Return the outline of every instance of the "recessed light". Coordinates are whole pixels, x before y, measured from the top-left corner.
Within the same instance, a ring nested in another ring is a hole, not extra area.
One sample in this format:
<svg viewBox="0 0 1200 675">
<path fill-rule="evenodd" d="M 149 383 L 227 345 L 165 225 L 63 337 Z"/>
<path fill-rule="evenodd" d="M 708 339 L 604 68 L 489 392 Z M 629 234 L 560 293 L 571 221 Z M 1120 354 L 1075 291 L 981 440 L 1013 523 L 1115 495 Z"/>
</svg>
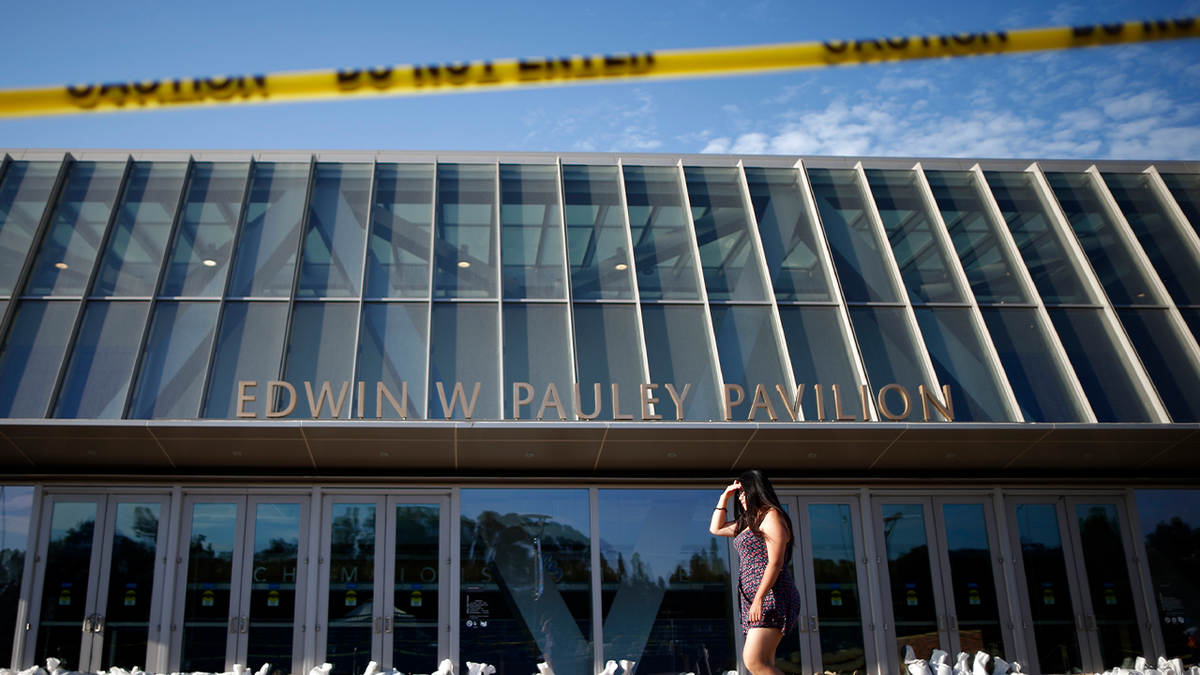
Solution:
<svg viewBox="0 0 1200 675">
<path fill-rule="evenodd" d="M 947 453 L 946 456 L 948 458 L 954 458 L 956 457 L 956 453 Z"/>
<path fill-rule="evenodd" d="M 59 269 L 68 269 L 69 265 L 64 262 L 59 262 L 54 264 L 54 266 Z"/>
<path fill-rule="evenodd" d="M 526 452 L 524 456 L 528 458 L 531 458 L 535 456 L 533 452 Z"/>
<path fill-rule="evenodd" d="M 236 450 L 232 452 L 232 455 L 236 457 L 241 456 L 242 456 L 242 452 L 240 451 L 236 451 Z"/>
<path fill-rule="evenodd" d="M 817 453 L 813 452 L 809 453 L 807 455 L 808 458 L 815 458 L 818 456 Z"/>
<path fill-rule="evenodd" d="M 624 263 L 619 263 L 614 266 L 614 269 L 621 271 L 628 269 L 628 265 Z"/>
<path fill-rule="evenodd" d="M 202 261 L 202 265 L 209 267 L 214 267 L 217 265 L 217 261 L 210 259 L 206 259 Z"/>
<path fill-rule="evenodd" d="M 1084 456 L 1085 459 L 1091 459 L 1095 457 L 1094 453 L 1085 453 Z"/>
<path fill-rule="evenodd" d="M 381 452 L 378 454 L 382 457 L 388 457 L 389 455 L 389 453 L 385 451 Z"/>
<path fill-rule="evenodd" d="M 91 456 L 95 456 L 97 454 L 95 450 L 87 450 L 87 454 Z"/>
<path fill-rule="evenodd" d="M 470 262 L 464 260 L 457 263 L 458 267 L 462 268 L 466 268 L 470 267 Z"/>
<path fill-rule="evenodd" d="M 673 458 L 677 457 L 677 453 L 671 452 L 666 454 L 668 458 Z"/>
</svg>

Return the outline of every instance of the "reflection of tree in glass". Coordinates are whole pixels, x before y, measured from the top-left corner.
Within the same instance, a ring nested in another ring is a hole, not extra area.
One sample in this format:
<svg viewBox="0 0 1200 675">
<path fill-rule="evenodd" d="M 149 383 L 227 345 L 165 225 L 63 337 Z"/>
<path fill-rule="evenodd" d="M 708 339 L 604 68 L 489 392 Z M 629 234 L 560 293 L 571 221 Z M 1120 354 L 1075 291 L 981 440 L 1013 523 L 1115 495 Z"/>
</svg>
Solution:
<svg viewBox="0 0 1200 675">
<path fill-rule="evenodd" d="M 490 561 L 501 547 L 514 548 L 533 556 L 534 546 L 533 537 L 539 535 L 543 556 L 550 556 L 562 573 L 561 582 L 587 582 L 590 566 L 590 538 L 572 527 L 549 519 L 535 528 L 518 513 L 500 514 L 494 511 L 484 511 L 474 520 L 464 516 L 461 524 L 465 580 L 481 581 L 483 562 Z"/>
<path fill-rule="evenodd" d="M 679 563 L 669 579 L 671 583 L 685 582 L 698 583 L 723 583 L 728 577 L 728 573 L 724 559 L 718 552 L 717 541 L 715 537 L 710 540 L 710 546 L 707 550 L 698 551 L 692 555 L 686 569 Z"/>
<path fill-rule="evenodd" d="M 1153 580 L 1157 590 L 1156 597 L 1163 620 L 1163 636 L 1167 644 L 1167 658 L 1182 658 L 1187 662 L 1195 660 L 1196 650 L 1192 645 L 1197 621 L 1200 616 L 1200 528 L 1194 528 L 1176 515 L 1169 521 L 1160 521 L 1152 532 L 1145 537 L 1147 555 Z"/>
<path fill-rule="evenodd" d="M 331 548 L 333 557 L 344 559 L 359 559 L 365 556 L 368 551 L 373 552 L 375 537 L 375 525 L 376 513 L 373 507 L 349 506 L 343 514 L 334 518 L 332 523 Z M 361 514 L 364 509 L 368 516 L 364 519 Z"/>
</svg>

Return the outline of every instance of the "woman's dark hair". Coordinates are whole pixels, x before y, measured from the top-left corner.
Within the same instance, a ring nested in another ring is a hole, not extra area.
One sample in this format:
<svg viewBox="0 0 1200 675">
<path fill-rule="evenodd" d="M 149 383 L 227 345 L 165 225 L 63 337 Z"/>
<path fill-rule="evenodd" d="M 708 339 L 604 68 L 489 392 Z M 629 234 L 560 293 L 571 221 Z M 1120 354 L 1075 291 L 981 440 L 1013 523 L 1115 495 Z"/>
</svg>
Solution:
<svg viewBox="0 0 1200 675">
<path fill-rule="evenodd" d="M 790 521 L 769 479 L 760 470 L 751 470 L 741 475 L 738 480 L 742 488 L 741 493 L 746 495 L 746 509 L 742 507 L 740 498 L 734 499 L 734 513 L 737 524 L 736 529 L 738 533 L 748 528 L 757 537 L 761 539 L 765 537 L 758 524 L 765 508 L 777 508 L 787 530 L 788 544 L 795 545 Z"/>
</svg>

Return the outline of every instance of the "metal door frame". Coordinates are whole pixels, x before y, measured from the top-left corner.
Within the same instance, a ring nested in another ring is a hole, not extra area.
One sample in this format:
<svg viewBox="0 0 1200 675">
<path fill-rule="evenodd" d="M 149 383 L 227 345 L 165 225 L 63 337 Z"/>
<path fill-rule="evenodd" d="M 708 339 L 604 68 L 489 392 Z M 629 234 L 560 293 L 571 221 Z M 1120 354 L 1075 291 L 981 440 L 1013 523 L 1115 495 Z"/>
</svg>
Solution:
<svg viewBox="0 0 1200 675">
<path fill-rule="evenodd" d="M 449 535 L 450 529 L 449 506 L 450 494 L 432 495 L 425 493 L 412 495 L 402 494 L 388 494 L 386 500 L 387 513 L 384 519 L 385 559 L 384 587 L 390 599 L 395 589 L 396 564 L 395 551 L 398 543 L 396 537 L 396 508 L 401 505 L 436 504 L 439 509 L 439 528 L 437 561 L 438 573 L 437 581 L 438 585 L 438 647 L 435 665 L 450 657 L 449 633 L 450 629 L 449 611 L 451 604 L 449 581 L 452 576 L 450 564 Z M 393 662 L 394 648 L 394 634 L 391 616 L 384 616 L 381 668 L 396 668 Z"/>
</svg>

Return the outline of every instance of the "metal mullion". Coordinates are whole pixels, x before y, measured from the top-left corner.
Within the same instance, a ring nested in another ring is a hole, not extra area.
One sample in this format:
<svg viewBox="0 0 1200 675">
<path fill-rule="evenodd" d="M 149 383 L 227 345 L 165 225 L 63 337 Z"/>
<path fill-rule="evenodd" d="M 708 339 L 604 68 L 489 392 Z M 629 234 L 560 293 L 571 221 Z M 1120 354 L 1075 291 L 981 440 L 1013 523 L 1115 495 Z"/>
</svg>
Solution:
<svg viewBox="0 0 1200 675">
<path fill-rule="evenodd" d="M 368 255 L 371 241 L 373 216 L 377 185 L 378 163 L 377 158 L 370 163 L 372 168 L 368 198 L 365 231 L 360 282 L 355 323 L 354 345 L 352 354 L 351 383 L 352 392 L 349 417 L 353 419 L 353 413 L 360 403 L 365 406 L 365 402 L 361 402 L 356 385 L 359 375 L 358 371 L 363 320 L 365 287 L 367 282 Z"/>
<path fill-rule="evenodd" d="M 310 165 L 297 245 L 296 261 L 293 273 L 293 282 L 287 301 L 288 305 L 283 334 L 284 338 L 278 373 L 279 380 L 285 380 L 291 343 L 291 332 L 294 324 L 293 317 L 297 292 L 304 261 L 304 253 L 316 172 L 317 157 L 314 153 L 310 158 Z M 269 400 L 269 390 L 264 397 L 266 410 L 270 411 L 273 406 L 273 401 Z M 321 411 L 316 410 L 318 418 Z"/>
<path fill-rule="evenodd" d="M 1025 631 L 1017 628 L 1029 620 L 1023 615 L 1022 604 L 1017 596 L 1024 590 L 1018 585 L 1016 570 L 1016 555 L 1013 549 L 1003 488 L 995 487 L 992 491 L 993 515 L 1005 586 L 1001 589 L 1004 593 L 1012 628 L 1007 629 L 1012 643 L 1014 659 L 1029 663 L 1028 647 L 1025 643 Z"/>
<path fill-rule="evenodd" d="M 1033 299 L 1035 309 L 1045 334 L 1051 342 L 1054 359 L 1068 377 L 1071 389 L 1085 416 L 1083 422 L 1095 424 L 1097 420 L 1088 398 L 1048 314 L 1046 307 L 1006 221 L 987 182 L 985 173 L 979 164 L 974 164 L 970 170 L 974 175 L 983 197 L 985 207 L 993 220 L 999 244 L 1003 246 L 1013 264 L 1018 283 L 1027 296 Z"/>
<path fill-rule="evenodd" d="M 173 219 L 166 241 L 166 246 L 154 287 L 155 291 L 150 300 L 146 318 L 135 355 L 129 383 L 121 410 L 121 419 L 127 418 L 140 370 L 145 354 L 150 333 L 165 276 L 170 263 L 171 245 L 175 240 L 183 213 L 190 181 L 195 165 L 194 156 L 189 155 Z"/>
<path fill-rule="evenodd" d="M 683 198 L 683 205 L 688 224 L 689 241 L 694 263 L 694 268 L 704 309 L 704 324 L 709 342 L 712 365 L 716 372 L 717 391 L 722 419 L 727 411 L 732 418 L 732 410 L 726 411 L 726 400 L 724 375 L 721 367 L 718 347 L 717 347 L 706 285 L 703 273 L 703 263 L 699 250 L 689 191 L 686 182 L 686 173 L 681 159 L 677 163 L 677 178 Z M 676 414 L 678 418 L 683 411 L 679 410 Z"/>
<path fill-rule="evenodd" d="M 249 162 L 243 191 L 243 195 L 232 241 L 230 260 L 226 270 L 225 280 L 218 301 L 219 305 L 217 321 L 214 327 L 214 335 L 205 367 L 204 384 L 201 393 L 199 409 L 197 415 L 202 419 L 207 411 L 207 398 L 212 381 L 212 368 L 220 342 L 228 293 L 237 260 L 241 234 L 245 223 L 248 202 L 252 190 L 257 162 L 252 155 Z"/>
<path fill-rule="evenodd" d="M 589 581 L 591 588 L 591 624 L 593 628 L 591 638 L 593 657 L 593 672 L 603 673 L 605 660 L 603 634 L 602 570 L 599 506 L 598 487 L 592 486 L 587 489 L 589 494 L 590 556 L 590 568 Z"/>
<path fill-rule="evenodd" d="M 565 195 L 562 158 L 556 157 L 558 206 L 560 218 L 562 252 L 566 277 L 565 290 L 566 294 L 567 314 L 568 347 L 570 358 L 572 380 L 570 394 L 574 400 L 574 386 L 580 383 L 577 362 L 573 294 L 573 287 L 568 245 L 567 241 L 568 233 L 565 212 Z M 603 669 L 603 662 L 597 660 L 599 651 L 594 648 L 593 652 L 597 673 Z M 574 410 L 582 406 L 580 401 L 574 401 L 569 419 L 577 419 Z M 594 561 L 594 569 L 598 569 L 598 561 Z M 598 617 L 593 617 L 595 626 L 600 626 L 595 621 Z M 597 628 L 597 635 L 601 630 Z M 594 644 L 600 644 L 598 640 Z"/>
<path fill-rule="evenodd" d="M 1175 329 L 1176 336 L 1181 342 L 1183 347 L 1190 355 L 1193 372 L 1200 374 L 1200 348 L 1153 265 L 1135 235 L 1127 220 L 1104 180 L 1096 165 L 1092 165 L 1085 173 L 1091 176 L 1102 203 L 1111 216 L 1120 236 L 1124 239 L 1137 264 L 1141 267 L 1147 279 L 1158 294 L 1165 302 L 1165 308 Z M 1133 309 L 1142 309 L 1142 306 L 1134 306 Z"/>
<path fill-rule="evenodd" d="M 904 303 L 904 312 L 917 347 L 917 357 L 923 368 L 928 382 L 935 395 L 942 390 L 927 349 L 923 335 L 916 320 L 912 302 L 897 263 L 880 215 L 861 160 L 853 167 L 860 181 L 861 193 L 866 206 L 870 226 L 874 228 L 879 240 L 888 246 L 881 252 L 885 265 L 892 278 L 894 284 Z M 918 398 L 925 402 L 918 392 Z"/>
<path fill-rule="evenodd" d="M 1008 408 L 1007 413 L 1012 421 L 1021 422 L 1025 421 L 1016 397 L 983 318 L 972 289 L 938 205 L 921 164 L 917 163 L 914 167 L 921 196 L 933 220 L 932 229 L 935 237 L 940 240 L 952 273 L 969 302 L 970 316 L 976 332 L 983 342 L 985 350 L 985 357 L 991 369 L 991 373 L 1001 388 L 1003 400 Z"/>
<path fill-rule="evenodd" d="M 461 596 L 462 579 L 461 568 L 461 527 L 455 525 L 461 522 L 461 487 L 451 487 L 449 497 L 448 554 L 450 561 L 451 572 L 448 576 L 449 614 L 446 629 L 448 636 L 449 658 L 460 671 L 465 664 L 459 663 L 458 658 L 461 645 L 460 631 L 451 628 L 461 624 L 461 609 L 458 600 Z"/>
<path fill-rule="evenodd" d="M 640 290 L 637 275 L 636 255 L 633 245 L 624 172 L 623 158 L 618 158 L 617 167 L 621 205 L 629 254 L 629 264 L 633 272 L 630 280 L 637 318 L 636 325 L 641 351 L 640 356 L 642 361 L 644 382 L 651 383 L 648 353 L 646 345 Z M 677 417 L 681 416 L 678 410 Z"/>
<path fill-rule="evenodd" d="M 497 390 L 498 419 L 505 419 L 504 410 L 504 317 L 503 266 L 501 247 L 501 208 L 502 196 L 500 184 L 500 163 L 497 157 L 494 176 L 494 225 L 492 243 L 495 247 L 496 304 L 497 310 L 497 336 L 499 348 L 496 371 L 498 375 Z"/>
<path fill-rule="evenodd" d="M 1137 506 L 1136 490 L 1130 487 L 1125 494 L 1125 509 L 1131 535 L 1132 557 L 1137 568 L 1137 576 L 1140 583 L 1140 588 L 1134 589 L 1135 593 L 1140 591 L 1141 599 L 1145 606 L 1146 616 L 1146 627 L 1150 634 L 1152 648 L 1144 651 L 1153 654 L 1164 654 L 1166 651 L 1154 588 L 1145 543 L 1145 536 L 1137 536 L 1143 532 Z"/>
<path fill-rule="evenodd" d="M 1156 167 L 1152 166 L 1146 169 L 1143 173 L 1149 177 L 1152 189 L 1166 207 L 1169 213 L 1169 219 L 1176 232 L 1186 243 L 1192 255 L 1193 261 L 1200 261 L 1200 235 L 1191 227 L 1188 219 L 1179 206 L 1177 200 L 1166 185 Z M 1172 298 L 1172 304 L 1176 304 Z"/>
<path fill-rule="evenodd" d="M 431 183 L 432 193 L 430 199 L 431 218 L 429 254 L 429 282 L 427 286 L 426 306 L 427 312 L 425 343 L 426 350 L 425 367 L 425 390 L 422 394 L 422 405 L 421 419 L 429 419 L 429 399 L 434 385 L 429 381 L 432 368 L 432 329 L 433 320 L 432 311 L 436 279 L 436 253 L 438 222 L 437 222 L 439 194 L 439 164 L 436 160 L 433 165 L 433 177 Z"/>
<path fill-rule="evenodd" d="M 850 348 L 852 361 L 857 370 L 859 388 L 865 385 L 870 390 L 871 386 L 853 326 L 848 313 L 849 306 L 842 290 L 836 268 L 832 263 L 832 255 L 827 238 L 803 160 L 798 160 L 794 166 L 808 216 L 813 224 L 815 237 L 821 264 L 823 265 L 830 283 L 830 288 L 844 336 L 848 342 L 842 345 Z M 872 414 L 877 421 L 881 416 L 877 413 L 875 396 L 868 396 L 868 410 L 863 410 L 864 419 Z"/>
<path fill-rule="evenodd" d="M 126 159 L 125 166 L 119 187 L 114 198 L 114 204 L 97 247 L 96 257 L 93 261 L 66 344 L 66 348 L 60 361 L 58 371 L 43 418 L 50 418 L 55 408 L 73 351 L 92 292 L 111 234 L 114 224 L 118 218 L 126 193 L 134 162 L 130 154 Z"/>
<path fill-rule="evenodd" d="M 1052 226 L 1057 227 L 1083 275 L 1085 281 L 1101 304 L 1101 310 L 1118 342 L 1118 346 L 1142 390 L 1141 397 L 1149 407 L 1155 423 L 1171 423 L 1171 419 L 1159 395 L 1117 316 L 1107 295 L 1062 209 L 1039 164 L 1035 162 L 1026 171 L 1031 174 L 1038 189 L 1042 192 L 1051 214 Z"/>
<path fill-rule="evenodd" d="M 0 349 L 6 346 L 12 320 L 22 297 L 21 292 L 29 281 L 37 255 L 48 232 L 56 204 L 61 199 L 67 176 L 76 161 L 69 153 L 65 153 L 38 225 L 34 233 L 21 270 L 15 281 L 10 299 L 3 313 L 0 313 L 0 339 Z"/>
<path fill-rule="evenodd" d="M 762 271 L 765 289 L 770 302 L 770 311 L 772 319 L 772 325 L 783 361 L 784 376 L 787 383 L 789 392 L 795 392 L 797 385 L 789 351 L 783 331 L 771 274 L 766 262 L 758 221 L 755 212 L 743 161 L 739 160 L 737 166 L 739 184 L 747 213 L 751 241 Z"/>
<path fill-rule="evenodd" d="M 868 618 L 875 659 L 874 675 L 882 675 L 891 670 L 884 664 L 890 664 L 888 635 L 893 631 L 888 630 L 882 595 L 884 586 L 881 580 L 881 562 L 886 553 L 880 554 L 876 547 L 877 541 L 873 516 L 875 503 L 869 488 L 862 487 L 858 494 L 860 527 L 859 527 L 866 574 L 866 596 L 869 601 L 870 614 Z M 873 557 L 877 560 L 873 566 L 868 562 Z M 890 584 L 887 589 L 890 599 Z"/>
</svg>

